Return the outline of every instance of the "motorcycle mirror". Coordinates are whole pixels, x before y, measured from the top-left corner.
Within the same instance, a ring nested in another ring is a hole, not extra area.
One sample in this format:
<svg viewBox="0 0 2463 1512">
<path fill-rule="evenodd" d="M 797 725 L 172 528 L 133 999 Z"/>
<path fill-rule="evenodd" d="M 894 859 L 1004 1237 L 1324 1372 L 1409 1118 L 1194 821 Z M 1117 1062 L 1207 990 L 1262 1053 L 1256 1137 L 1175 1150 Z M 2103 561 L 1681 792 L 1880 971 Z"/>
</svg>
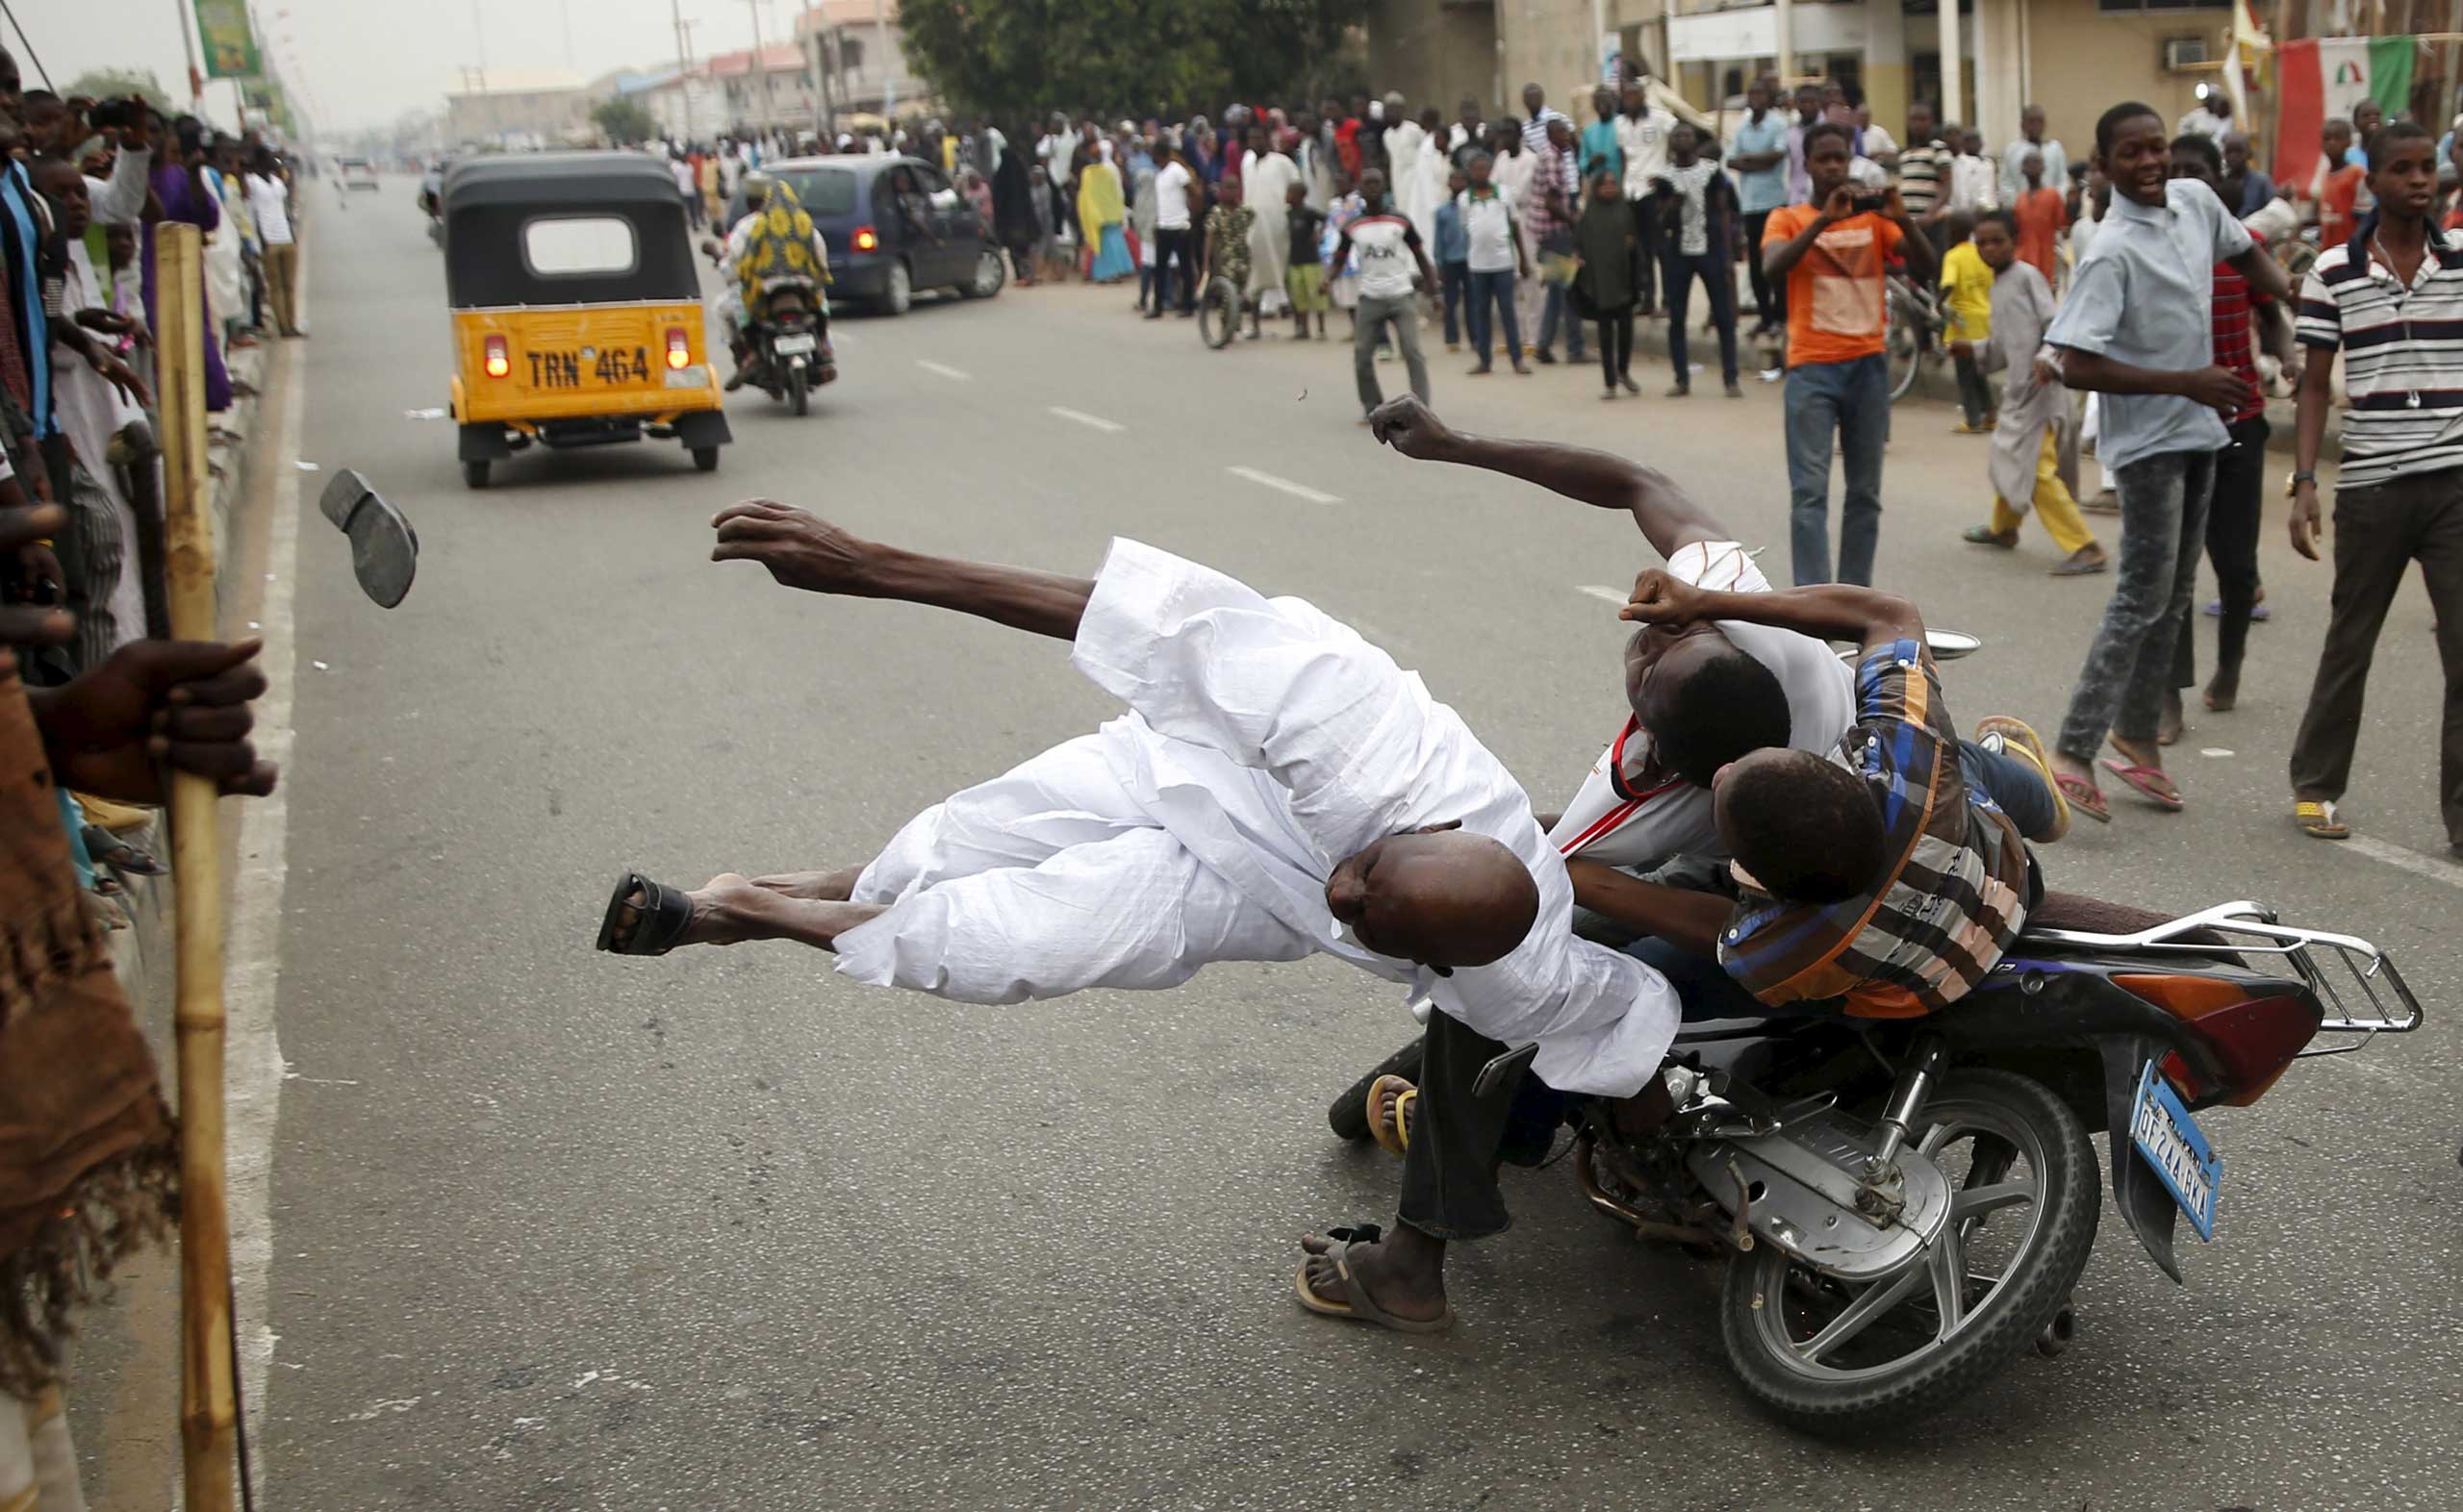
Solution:
<svg viewBox="0 0 2463 1512">
<path fill-rule="evenodd" d="M 388 609 L 397 606 L 407 595 L 415 576 L 419 546 L 416 532 L 400 511 L 374 491 L 355 469 L 340 468 L 320 497 L 320 512 L 350 539 L 356 578 L 370 600 Z"/>
<path fill-rule="evenodd" d="M 1927 628 L 1928 645 L 1937 662 L 1956 660 L 1970 654 L 1981 648 L 1983 643 L 1980 637 L 1953 630 Z"/>
</svg>

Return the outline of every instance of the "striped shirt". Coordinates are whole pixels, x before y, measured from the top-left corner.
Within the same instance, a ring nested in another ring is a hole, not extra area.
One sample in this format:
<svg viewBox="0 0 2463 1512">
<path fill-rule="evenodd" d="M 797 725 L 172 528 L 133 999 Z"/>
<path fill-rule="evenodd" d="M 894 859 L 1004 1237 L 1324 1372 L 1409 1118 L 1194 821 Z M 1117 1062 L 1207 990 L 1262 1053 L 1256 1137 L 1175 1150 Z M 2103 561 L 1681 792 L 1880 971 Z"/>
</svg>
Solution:
<svg viewBox="0 0 2463 1512">
<path fill-rule="evenodd" d="M 1571 214 L 1580 199 L 1580 183 L 1573 151 L 1543 144 L 1536 152 L 1537 165 L 1526 189 L 1521 219 L 1536 243 L 1545 250 L 1545 243 L 1561 233 L 1570 233 L 1570 222 L 1559 219 L 1550 207 L 1549 196 L 1552 189 L 1562 191 L 1566 210 Z"/>
<path fill-rule="evenodd" d="M 1548 124 L 1553 120 L 1564 120 L 1570 128 L 1572 124 L 1570 118 L 1553 108 L 1543 105 L 1536 114 L 1523 122 L 1521 132 L 1525 150 L 1536 153 L 1544 150 L 1549 146 Z"/>
<path fill-rule="evenodd" d="M 1921 146 L 1909 146 L 1900 152 L 1897 170 L 1898 187 L 1909 216 L 1920 222 L 1941 203 L 1943 181 L 1949 177 L 1953 154 L 1943 142 L 1937 139 Z"/>
<path fill-rule="evenodd" d="M 1944 1007 L 1977 986 L 1998 962 L 2024 923 L 2029 885 L 2027 851 L 2014 822 L 1984 794 L 1968 790 L 1960 769 L 1958 732 L 1944 705 L 1933 658 L 1920 641 L 1904 639 L 1866 649 L 1857 674 L 1858 713 L 1832 758 L 1866 779 L 1882 810 L 1890 865 L 1875 890 L 1833 904 L 1777 901 L 1739 874 L 1743 895 L 1719 942 L 1719 958 L 1729 973 L 1767 1005 L 1841 997 L 1851 1015 L 1881 1018 L 1914 1017 Z"/>
<path fill-rule="evenodd" d="M 2302 284 L 2297 333 L 2304 346 L 2344 353 L 2347 400 L 2338 490 L 2373 486 L 2403 476 L 2463 466 L 2463 236 L 2435 232 L 2409 290 L 2369 251 L 2374 217 L 2349 242 L 2326 248 L 2313 264 Z"/>
</svg>

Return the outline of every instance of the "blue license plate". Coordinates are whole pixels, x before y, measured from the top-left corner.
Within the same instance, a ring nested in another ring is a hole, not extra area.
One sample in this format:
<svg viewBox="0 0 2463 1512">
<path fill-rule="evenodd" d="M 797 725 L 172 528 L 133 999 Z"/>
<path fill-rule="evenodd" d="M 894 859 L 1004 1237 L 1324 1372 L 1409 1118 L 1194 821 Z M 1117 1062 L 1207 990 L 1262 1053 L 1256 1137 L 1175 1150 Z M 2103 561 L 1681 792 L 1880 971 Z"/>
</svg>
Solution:
<svg viewBox="0 0 2463 1512">
<path fill-rule="evenodd" d="M 2133 1146 L 2157 1174 L 2203 1240 L 2212 1240 L 2221 1177 L 2221 1161 L 2187 1108 L 2152 1061 L 2145 1066 L 2134 1101 L 2130 1131 Z"/>
</svg>

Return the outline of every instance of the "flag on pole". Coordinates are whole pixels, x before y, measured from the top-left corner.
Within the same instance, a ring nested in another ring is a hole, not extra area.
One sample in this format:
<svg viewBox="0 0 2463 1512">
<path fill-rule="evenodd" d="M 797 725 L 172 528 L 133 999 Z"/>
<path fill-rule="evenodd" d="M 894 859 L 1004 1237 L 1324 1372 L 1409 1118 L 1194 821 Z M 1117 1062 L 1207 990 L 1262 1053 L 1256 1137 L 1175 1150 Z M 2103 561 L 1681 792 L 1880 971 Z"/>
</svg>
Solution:
<svg viewBox="0 0 2463 1512">
<path fill-rule="evenodd" d="M 2313 38 L 2280 43 L 2277 52 L 2278 124 L 2275 173 L 2277 183 L 2306 194 L 2323 158 L 2321 133 L 2327 119 L 2349 119 L 2352 110 L 2363 100 L 2376 100 L 2390 120 L 2408 108 L 2418 41 L 2409 36 Z"/>
</svg>

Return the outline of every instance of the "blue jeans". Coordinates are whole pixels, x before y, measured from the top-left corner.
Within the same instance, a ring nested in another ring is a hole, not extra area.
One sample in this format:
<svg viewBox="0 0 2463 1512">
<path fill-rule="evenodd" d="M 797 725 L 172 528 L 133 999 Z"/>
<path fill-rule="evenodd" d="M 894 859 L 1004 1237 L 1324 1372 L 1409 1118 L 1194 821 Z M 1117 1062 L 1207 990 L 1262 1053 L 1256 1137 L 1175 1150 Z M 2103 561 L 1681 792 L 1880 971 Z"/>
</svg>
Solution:
<svg viewBox="0 0 2463 1512">
<path fill-rule="evenodd" d="M 2044 776 L 2026 761 L 1988 750 L 1970 740 L 1960 742 L 1960 769 L 1971 797 L 1987 798 L 2015 823 L 2022 835 L 2031 838 L 2049 833 L 2057 816 L 2053 795 Z"/>
<path fill-rule="evenodd" d="M 1790 487 L 1790 530 L 1793 580 L 1798 586 L 1838 581 L 1869 587 L 1878 542 L 1883 447 L 1888 436 L 1890 402 L 1886 359 L 1878 353 L 1840 363 L 1807 363 L 1788 369 L 1784 397 L 1785 430 Z M 1842 452 L 1844 485 L 1837 578 L 1832 575 L 1827 517 L 1830 465 L 1834 434 Z"/>
<path fill-rule="evenodd" d="M 1469 297 L 1472 276 L 1467 262 L 1449 262 L 1439 265 L 1444 340 L 1451 349 L 1461 340 L 1461 326 L 1469 319 L 1469 313 L 1464 307 Z"/>
<path fill-rule="evenodd" d="M 1483 368 L 1490 366 L 1495 323 L 1501 315 L 1505 349 L 1510 363 L 1518 364 L 1522 361 L 1522 345 L 1515 304 L 1516 272 L 1511 268 L 1489 271 L 1469 270 L 1469 297 L 1466 315 L 1470 339 Z"/>
<path fill-rule="evenodd" d="M 1587 359 L 1584 336 L 1584 323 L 1571 307 L 1569 297 L 1570 285 L 1551 280 L 1546 282 L 1536 350 L 1544 354 L 1553 348 L 1557 330 L 1562 322 L 1565 330 L 1568 361 L 1579 364 Z"/>
</svg>

